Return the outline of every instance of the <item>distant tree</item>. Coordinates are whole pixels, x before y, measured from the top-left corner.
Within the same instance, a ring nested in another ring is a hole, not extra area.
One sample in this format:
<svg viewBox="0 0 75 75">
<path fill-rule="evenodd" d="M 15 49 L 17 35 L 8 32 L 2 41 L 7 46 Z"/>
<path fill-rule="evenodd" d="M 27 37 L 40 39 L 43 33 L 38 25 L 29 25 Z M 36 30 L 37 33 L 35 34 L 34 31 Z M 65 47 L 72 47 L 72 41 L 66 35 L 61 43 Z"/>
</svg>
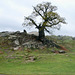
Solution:
<svg viewBox="0 0 75 75">
<path fill-rule="evenodd" d="M 66 24 L 65 19 L 64 18 L 59 16 L 55 11 L 57 10 L 57 7 L 56 6 L 52 6 L 50 2 L 44 2 L 40 4 L 38 4 L 34 7 L 33 5 L 33 11 L 30 16 L 27 17 L 25 16 L 23 25 L 26 26 L 30 26 L 34 25 L 36 29 L 37 28 L 39 32 L 39 40 L 43 39 L 44 37 L 45 39 L 45 32 L 43 31 L 48 31 L 46 32 L 50 33 L 50 29 L 49 28 L 53 29 L 51 28 L 58 29 L 59 30 L 61 26 L 61 23 Z M 39 18 L 38 22 L 39 20 L 39 24 L 36 19 Z"/>
</svg>

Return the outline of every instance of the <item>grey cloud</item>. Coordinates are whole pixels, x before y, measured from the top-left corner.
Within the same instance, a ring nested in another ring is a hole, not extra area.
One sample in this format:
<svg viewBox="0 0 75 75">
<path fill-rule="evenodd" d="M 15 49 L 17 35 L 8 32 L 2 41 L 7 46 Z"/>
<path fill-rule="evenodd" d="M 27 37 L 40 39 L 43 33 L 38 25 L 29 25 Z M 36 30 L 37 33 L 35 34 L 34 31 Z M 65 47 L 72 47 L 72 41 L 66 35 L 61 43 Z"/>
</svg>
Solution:
<svg viewBox="0 0 75 75">
<path fill-rule="evenodd" d="M 25 29 L 29 31 L 27 28 L 24 28 L 23 29 L 22 24 L 24 20 L 24 16 L 26 16 L 30 14 L 31 13 L 31 9 L 33 9 L 32 6 L 36 6 L 35 5 L 42 2 L 42 1 L 46 1 L 48 0 L 2 0 L 0 2 L 0 9 L 2 10 L 0 10 L 2 13 L 0 15 L 0 31 L 11 30 L 9 31 L 13 31 L 16 30 L 14 31 L 18 30 L 23 31 L 21 30 Z M 54 0 L 52 1 L 53 0 L 49 0 L 47 1 L 51 1 L 53 2 L 52 5 L 55 4 L 58 8 L 57 12 L 61 15 L 59 16 L 65 17 L 68 24 L 66 25 L 62 25 L 61 29 L 59 31 L 55 30 L 54 34 L 59 35 L 59 34 L 62 35 L 70 35 L 75 36 L 75 32 L 74 34 L 75 30 L 75 23 L 74 18 L 75 20 L 75 6 L 73 2 L 73 6 L 69 1 L 70 4 L 67 5 L 65 2 L 66 5 L 62 4 L 63 5 L 58 4 L 60 3 L 54 2 L 58 0 Z M 32 29 L 35 30 L 35 28 Z"/>
</svg>

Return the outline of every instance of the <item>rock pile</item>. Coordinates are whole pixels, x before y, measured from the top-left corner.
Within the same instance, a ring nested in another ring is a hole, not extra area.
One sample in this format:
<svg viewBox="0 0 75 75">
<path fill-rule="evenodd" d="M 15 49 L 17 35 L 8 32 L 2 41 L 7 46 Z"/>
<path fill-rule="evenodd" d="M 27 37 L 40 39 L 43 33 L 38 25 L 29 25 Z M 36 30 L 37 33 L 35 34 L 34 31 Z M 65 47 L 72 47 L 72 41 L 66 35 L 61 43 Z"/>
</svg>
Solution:
<svg viewBox="0 0 75 75">
<path fill-rule="evenodd" d="M 62 46 L 60 46 L 56 44 L 52 40 L 48 40 L 47 38 L 43 38 L 43 39 L 41 39 L 41 41 L 38 40 L 38 36 L 34 35 L 34 34 L 29 34 L 26 32 L 26 30 L 24 30 L 23 32 L 17 31 L 16 32 L 0 32 L 0 38 L 4 38 L 1 40 L 4 48 L 4 44 L 6 46 L 6 45 L 9 45 L 9 47 L 11 46 L 11 49 L 15 50 L 22 49 L 23 48 L 26 47 L 26 48 L 40 48 L 42 49 L 46 47 L 55 47 L 61 49 L 61 50 L 68 50 Z M 59 51 L 59 53 L 65 53 L 63 51 Z M 55 51 L 52 51 L 55 52 Z M 4 40 L 2 41 L 2 40 Z M 4 42 L 3 41 L 4 41 Z M 1 45 L 1 44 L 0 45 Z"/>
<path fill-rule="evenodd" d="M 2 35 L 0 32 L 0 37 L 4 37 L 2 38 L 6 37 L 5 38 L 7 37 L 8 40 L 12 42 L 9 44 L 13 47 L 10 47 L 15 50 L 17 50 L 22 47 L 33 48 L 43 48 L 44 45 L 42 44 L 43 43 L 37 40 L 38 36 L 37 36 L 33 34 L 27 34 L 26 30 L 25 30 L 22 32 L 18 31 L 10 33 L 8 31 L 8 35 L 7 32 L 5 32 L 3 33 L 2 31 Z"/>
</svg>

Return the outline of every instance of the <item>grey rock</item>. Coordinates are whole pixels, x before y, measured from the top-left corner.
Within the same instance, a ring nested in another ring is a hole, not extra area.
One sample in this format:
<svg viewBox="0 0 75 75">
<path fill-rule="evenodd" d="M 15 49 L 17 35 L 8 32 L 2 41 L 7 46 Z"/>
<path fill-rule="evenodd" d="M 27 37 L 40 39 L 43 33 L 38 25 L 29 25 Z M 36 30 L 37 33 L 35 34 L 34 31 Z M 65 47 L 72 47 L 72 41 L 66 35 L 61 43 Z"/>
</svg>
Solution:
<svg viewBox="0 0 75 75">
<path fill-rule="evenodd" d="M 19 40 L 17 39 L 13 42 L 17 45 L 19 45 Z"/>
<path fill-rule="evenodd" d="M 29 57 L 30 60 L 33 61 L 37 59 L 35 56 L 33 56 Z"/>
<path fill-rule="evenodd" d="M 51 50 L 52 54 L 53 53 L 57 52 L 55 50 Z"/>
<path fill-rule="evenodd" d="M 15 35 L 9 35 L 8 39 L 16 39 L 18 37 Z"/>
<path fill-rule="evenodd" d="M 65 53 L 65 51 L 64 50 L 60 50 L 57 52 L 61 53 Z"/>
<path fill-rule="evenodd" d="M 6 31 L 4 32 L 0 32 L 0 37 L 5 37 L 11 34 L 10 32 Z"/>
<path fill-rule="evenodd" d="M 45 45 L 42 42 L 38 41 L 38 36 L 36 36 L 35 34 L 27 34 L 26 30 L 24 30 L 23 32 L 17 31 L 16 32 L 0 32 L 0 36 L 5 36 L 4 38 L 6 38 L 10 42 L 11 46 L 14 50 L 18 50 L 20 45 L 21 47 L 27 47 L 27 48 L 40 48 L 40 49 L 43 49 Z M 9 35 L 7 38 L 6 35 Z M 47 42 L 47 40 L 44 41 Z M 5 39 L 4 40 L 5 40 Z M 51 42 L 50 43 L 51 43 Z"/>
<path fill-rule="evenodd" d="M 13 50 L 17 50 L 22 46 L 16 46 L 18 47 L 14 47 Z"/>
<path fill-rule="evenodd" d="M 42 43 L 40 42 L 32 41 L 28 41 L 30 42 L 23 43 L 22 45 L 29 48 L 38 48 L 42 47 Z"/>
</svg>

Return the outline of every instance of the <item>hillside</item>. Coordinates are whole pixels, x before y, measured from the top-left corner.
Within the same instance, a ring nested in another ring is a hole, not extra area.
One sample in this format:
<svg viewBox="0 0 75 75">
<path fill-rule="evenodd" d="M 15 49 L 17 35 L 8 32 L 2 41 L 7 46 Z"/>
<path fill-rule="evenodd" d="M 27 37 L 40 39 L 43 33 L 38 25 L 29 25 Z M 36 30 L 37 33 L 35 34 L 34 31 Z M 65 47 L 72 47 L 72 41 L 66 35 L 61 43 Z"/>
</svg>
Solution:
<svg viewBox="0 0 75 75">
<path fill-rule="evenodd" d="M 66 36 L 56 36 L 54 35 L 50 36 L 46 36 L 47 39 L 51 40 L 55 43 L 66 48 L 67 49 L 69 50 L 65 52 L 64 53 L 61 49 L 54 47 L 47 47 L 42 44 L 43 43 L 37 40 L 37 36 L 36 36 L 32 34 L 27 34 L 27 32 L 22 32 L 16 31 L 18 32 L 11 32 L 13 33 L 8 32 L 4 32 L 0 33 L 0 73 L 1 75 L 12 74 L 14 75 L 17 74 L 34 75 L 41 74 L 39 75 L 43 74 L 48 75 L 52 74 L 53 75 L 53 74 L 56 75 L 54 74 L 60 75 L 75 74 L 75 66 L 74 68 L 75 64 L 75 41 L 74 37 Z"/>
<path fill-rule="evenodd" d="M 41 49 L 46 48 L 46 43 L 45 45 L 40 41 L 38 40 L 38 36 L 34 35 L 34 33 L 30 32 L 32 33 L 27 33 L 24 29 L 24 32 L 17 31 L 15 32 L 7 32 L 9 31 L 4 32 L 0 32 L 0 48 L 6 48 L 10 50 L 13 49 L 11 50 L 15 50 L 27 48 L 34 48 Z M 58 35 L 60 36 L 50 35 L 52 36 L 46 36 L 46 38 L 52 41 L 54 41 L 52 42 L 60 46 L 66 48 L 64 49 L 70 50 L 68 51 L 74 50 L 75 46 L 74 47 L 75 41 L 75 37 L 69 36 L 62 36 Z M 60 50 L 62 50 L 60 48 L 56 48 L 51 45 L 49 48 L 51 49 Z"/>
</svg>

